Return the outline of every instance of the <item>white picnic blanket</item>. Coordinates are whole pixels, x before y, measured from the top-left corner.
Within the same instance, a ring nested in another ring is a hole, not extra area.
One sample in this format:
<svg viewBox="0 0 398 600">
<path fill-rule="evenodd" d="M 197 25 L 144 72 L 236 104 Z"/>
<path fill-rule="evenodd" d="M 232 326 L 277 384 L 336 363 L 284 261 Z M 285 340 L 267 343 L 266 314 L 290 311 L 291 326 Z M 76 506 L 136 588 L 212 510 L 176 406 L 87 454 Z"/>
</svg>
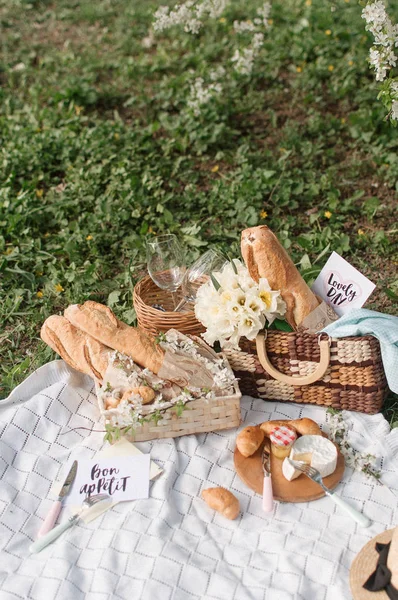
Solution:
<svg viewBox="0 0 398 600">
<path fill-rule="evenodd" d="M 5 400 L 0 403 L 0 600 L 30 599 L 85 600 L 135 599 L 148 600 L 192 600 L 204 598 L 218 600 L 332 600 L 350 598 L 349 569 L 353 558 L 370 538 L 398 523 L 397 496 L 364 475 L 347 469 L 343 481 L 337 488 L 339 494 L 374 520 L 371 527 L 364 530 L 344 514 L 327 498 L 300 504 L 276 503 L 273 515 L 267 516 L 261 509 L 261 498 L 244 485 L 234 471 L 233 458 L 237 429 L 137 444 L 139 449 L 148 452 L 165 472 L 151 484 L 150 499 L 119 504 L 90 523 L 80 523 L 39 554 L 29 555 L 29 548 L 53 500 L 50 494 L 51 485 L 70 457 L 91 458 L 103 445 L 103 433 L 89 433 L 92 428 L 100 429 L 92 381 L 70 369 L 61 361 L 54 361 L 36 371 Z M 398 430 L 391 431 L 382 415 L 369 416 L 353 413 L 345 413 L 353 427 L 352 438 L 357 448 L 380 456 L 384 482 L 398 494 Z M 323 424 L 325 420 L 325 408 L 265 401 L 244 396 L 241 403 L 244 425 L 258 423 L 269 419 L 309 417 Z M 200 497 L 201 489 L 220 485 L 230 489 L 240 500 L 242 512 L 236 521 L 229 521 L 208 508 Z"/>
</svg>

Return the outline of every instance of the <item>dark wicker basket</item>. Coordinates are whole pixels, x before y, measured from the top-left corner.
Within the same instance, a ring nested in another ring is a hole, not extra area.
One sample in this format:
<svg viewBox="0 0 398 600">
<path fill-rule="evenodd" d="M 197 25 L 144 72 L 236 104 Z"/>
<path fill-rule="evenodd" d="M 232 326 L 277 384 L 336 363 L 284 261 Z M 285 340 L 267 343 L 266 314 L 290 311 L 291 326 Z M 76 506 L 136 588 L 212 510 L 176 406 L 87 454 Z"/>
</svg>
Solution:
<svg viewBox="0 0 398 600">
<path fill-rule="evenodd" d="M 388 392 L 388 388 L 382 362 L 379 341 L 372 336 L 340 338 L 342 339 L 329 338 L 322 340 L 318 334 L 299 333 L 295 332 L 289 333 L 271 330 L 267 332 L 266 341 L 260 336 L 254 341 L 242 340 L 240 351 L 232 350 L 224 351 L 239 381 L 241 393 L 270 400 L 315 404 L 330 407 L 373 414 L 379 412 Z M 322 349 L 324 367 L 317 380 L 303 385 L 301 382 L 316 377 L 315 371 L 319 372 Z"/>
</svg>

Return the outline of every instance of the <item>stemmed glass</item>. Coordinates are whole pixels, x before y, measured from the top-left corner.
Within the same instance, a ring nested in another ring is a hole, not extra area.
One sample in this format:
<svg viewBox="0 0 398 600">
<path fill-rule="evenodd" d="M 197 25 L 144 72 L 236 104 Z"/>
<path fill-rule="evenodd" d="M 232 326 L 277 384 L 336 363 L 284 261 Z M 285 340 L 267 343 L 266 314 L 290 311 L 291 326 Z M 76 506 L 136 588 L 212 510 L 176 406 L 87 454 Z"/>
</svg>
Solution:
<svg viewBox="0 0 398 600">
<path fill-rule="evenodd" d="M 209 279 L 210 275 L 213 271 L 220 271 L 228 261 L 221 253 L 214 249 L 209 249 L 195 261 L 191 267 L 186 272 L 182 282 L 183 298 L 174 310 L 179 312 L 186 303 L 195 301 L 198 288 Z"/>
<path fill-rule="evenodd" d="M 151 278 L 160 289 L 171 291 L 175 308 L 176 302 L 175 293 L 182 283 L 186 270 L 186 266 L 184 260 L 184 254 L 176 236 L 173 234 L 165 234 L 154 237 L 147 238 L 146 245 L 148 271 Z"/>
</svg>

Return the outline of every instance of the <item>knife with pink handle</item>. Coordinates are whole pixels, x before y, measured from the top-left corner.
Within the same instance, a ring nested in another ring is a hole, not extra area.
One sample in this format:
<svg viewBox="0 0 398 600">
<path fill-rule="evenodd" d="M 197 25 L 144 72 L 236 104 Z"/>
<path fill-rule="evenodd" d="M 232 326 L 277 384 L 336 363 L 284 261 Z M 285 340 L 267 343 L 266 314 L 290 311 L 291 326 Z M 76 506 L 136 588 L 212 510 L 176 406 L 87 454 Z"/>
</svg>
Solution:
<svg viewBox="0 0 398 600">
<path fill-rule="evenodd" d="M 62 507 L 62 500 L 69 492 L 77 472 L 78 462 L 74 461 L 70 470 L 61 489 L 58 499 L 53 504 L 51 508 L 39 530 L 37 537 L 39 538 L 46 534 L 53 528 Z"/>
<path fill-rule="evenodd" d="M 272 512 L 273 508 L 273 496 L 272 483 L 270 461 L 270 448 L 266 441 L 263 449 L 262 458 L 263 471 L 264 475 L 263 490 L 263 494 L 262 505 L 264 512 Z"/>
</svg>

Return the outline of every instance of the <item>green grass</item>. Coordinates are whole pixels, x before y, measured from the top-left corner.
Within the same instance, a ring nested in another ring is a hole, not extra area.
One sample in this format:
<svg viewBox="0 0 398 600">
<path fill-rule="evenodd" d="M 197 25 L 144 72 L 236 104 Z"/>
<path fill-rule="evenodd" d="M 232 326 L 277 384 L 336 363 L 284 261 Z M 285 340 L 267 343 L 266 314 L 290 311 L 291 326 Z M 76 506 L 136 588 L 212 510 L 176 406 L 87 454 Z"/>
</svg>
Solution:
<svg viewBox="0 0 398 600">
<path fill-rule="evenodd" d="M 365 32 L 357 2 L 287 0 L 274 2 L 271 15 L 273 22 L 251 78 L 234 75 L 228 63 L 237 40 L 232 28 L 233 19 L 251 19 L 262 2 L 235 0 L 222 19 L 214 21 L 197 37 L 176 30 L 156 35 L 153 47 L 143 48 L 158 2 L 137 0 L 51 1 L 0 0 L 0 323 L 0 396 L 4 396 L 33 369 L 53 358 L 39 338 L 40 325 L 48 315 L 62 311 L 67 304 L 91 298 L 110 305 L 121 319 L 134 324 L 131 289 L 145 268 L 143 238 L 149 232 L 178 232 L 192 261 L 207 245 L 217 245 L 238 256 L 241 229 L 266 222 L 280 237 L 309 282 L 316 276 L 330 251 L 337 250 L 378 285 L 367 306 L 396 315 L 398 254 L 397 247 L 398 131 L 384 121 L 385 110 L 377 100 L 377 88 L 366 60 L 371 41 Z M 195 116 L 186 105 L 192 80 L 221 65 L 227 69 L 222 95 L 203 107 L 201 115 Z M 391 396 L 384 412 L 392 423 L 398 420 L 398 398 Z"/>
</svg>

